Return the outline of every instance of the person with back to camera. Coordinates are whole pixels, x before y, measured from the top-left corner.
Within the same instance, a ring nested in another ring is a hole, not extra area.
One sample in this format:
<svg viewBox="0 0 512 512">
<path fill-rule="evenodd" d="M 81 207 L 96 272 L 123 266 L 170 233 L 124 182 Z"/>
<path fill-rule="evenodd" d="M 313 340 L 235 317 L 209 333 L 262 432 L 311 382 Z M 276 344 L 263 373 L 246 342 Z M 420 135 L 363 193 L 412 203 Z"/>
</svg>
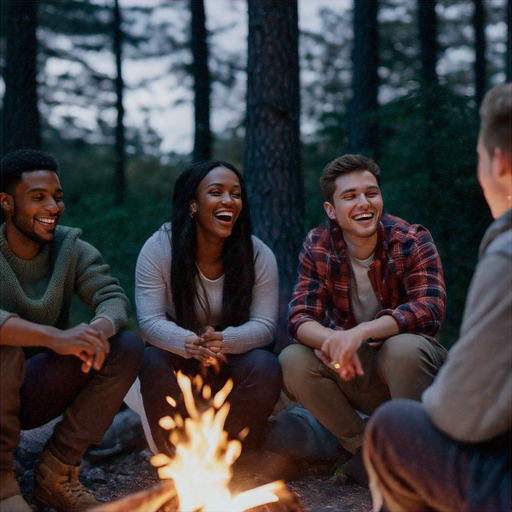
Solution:
<svg viewBox="0 0 512 512">
<path fill-rule="evenodd" d="M 50 154 L 30 149 L 8 153 L 1 161 L 2 183 L 0 201 L 5 220 L 0 231 L 2 289 L 1 294 L 0 360 L 1 364 L 0 405 L 0 512 L 14 512 L 31 510 L 21 495 L 13 473 L 13 456 L 20 439 L 20 431 L 40 426 L 63 414 L 44 449 L 34 474 L 34 499 L 39 504 L 59 510 L 85 510 L 99 504 L 78 478 L 82 457 L 90 445 L 99 443 L 113 420 L 142 365 L 143 343 L 139 336 L 121 329 L 126 325 L 129 300 L 96 249 L 80 238 L 80 229 L 58 226 L 64 210 L 63 194 L 58 175 L 58 163 Z M 94 318 L 89 322 L 69 327 L 71 303 L 74 294 L 94 312 Z"/>
<path fill-rule="evenodd" d="M 486 94 L 480 110 L 481 126 L 477 144 L 478 164 L 477 176 L 494 219 L 483 238 L 479 252 L 479 261 L 469 289 L 459 339 L 450 351 L 446 362 L 433 383 L 423 394 L 421 403 L 402 400 L 384 406 L 377 411 L 366 432 L 364 446 L 365 462 L 369 472 L 375 511 L 384 503 L 390 511 L 440 511 L 455 510 L 479 512 L 511 511 L 511 495 L 510 446 L 512 386 L 512 165 L 512 83 L 495 87 Z"/>
<path fill-rule="evenodd" d="M 231 408 L 224 426 L 232 439 L 249 427 L 249 433 L 244 442 L 244 450 L 257 450 L 261 445 L 265 423 L 280 396 L 281 372 L 277 358 L 265 348 L 272 343 L 277 322 L 278 286 L 277 263 L 271 250 L 260 240 L 251 234 L 250 210 L 243 177 L 233 166 L 225 162 L 211 160 L 191 165 L 177 180 L 173 195 L 172 222 L 164 224 L 143 246 L 136 267 L 136 303 L 138 320 L 143 338 L 151 345 L 145 352 L 145 362 L 139 376 L 144 409 L 156 447 L 162 453 L 173 454 L 168 432 L 158 425 L 160 418 L 179 412 L 185 414 L 175 373 L 181 370 L 188 375 L 203 374 L 208 382 L 218 389 L 230 376 L 235 386 L 227 398 Z M 170 406 L 166 399 L 167 394 L 177 401 L 177 410 Z"/>
<path fill-rule="evenodd" d="M 431 383 L 447 352 L 435 339 L 445 314 L 446 292 L 440 258 L 429 231 L 419 224 L 411 225 L 399 218 L 383 213 L 383 200 L 380 188 L 380 169 L 374 161 L 363 156 L 347 154 L 327 164 L 321 178 L 328 223 L 311 231 L 304 242 L 299 261 L 299 275 L 289 308 L 289 329 L 291 338 L 296 342 L 287 347 L 280 355 L 286 393 L 309 411 L 328 430 L 337 438 L 342 448 L 336 475 L 339 482 L 351 478 L 361 483 L 366 483 L 361 447 L 365 423 L 359 413 L 369 415 L 384 401 L 401 397 L 419 400 L 422 392 Z"/>
</svg>

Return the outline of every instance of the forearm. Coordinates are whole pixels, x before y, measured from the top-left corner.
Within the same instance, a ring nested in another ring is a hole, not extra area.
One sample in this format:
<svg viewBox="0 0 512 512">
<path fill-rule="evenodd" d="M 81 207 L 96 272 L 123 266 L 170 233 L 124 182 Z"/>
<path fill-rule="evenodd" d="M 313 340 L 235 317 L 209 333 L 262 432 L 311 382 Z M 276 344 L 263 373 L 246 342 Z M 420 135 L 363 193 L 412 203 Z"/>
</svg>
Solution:
<svg viewBox="0 0 512 512">
<path fill-rule="evenodd" d="M 334 330 L 323 326 L 319 323 L 315 321 L 309 321 L 300 325 L 297 331 L 297 339 L 303 344 L 312 348 L 321 349 L 323 343 L 327 338 L 333 334 Z"/>
<path fill-rule="evenodd" d="M 275 332 L 275 323 L 269 320 L 265 321 L 259 320 L 252 320 L 238 327 L 229 327 L 223 331 L 223 344 L 222 353 L 227 354 L 238 354 L 245 353 L 251 350 L 264 347 L 268 345 L 272 342 Z"/>
<path fill-rule="evenodd" d="M 400 328 L 397 321 L 389 314 L 368 322 L 364 322 L 353 328 L 361 331 L 363 341 L 370 340 L 384 340 L 392 336 L 399 334 Z"/>
<path fill-rule="evenodd" d="M 60 329 L 50 326 L 39 324 L 22 319 L 18 317 L 9 317 L 2 325 L 0 329 L 0 344 L 3 345 L 25 347 L 41 347 L 52 348 L 52 343 Z"/>
</svg>

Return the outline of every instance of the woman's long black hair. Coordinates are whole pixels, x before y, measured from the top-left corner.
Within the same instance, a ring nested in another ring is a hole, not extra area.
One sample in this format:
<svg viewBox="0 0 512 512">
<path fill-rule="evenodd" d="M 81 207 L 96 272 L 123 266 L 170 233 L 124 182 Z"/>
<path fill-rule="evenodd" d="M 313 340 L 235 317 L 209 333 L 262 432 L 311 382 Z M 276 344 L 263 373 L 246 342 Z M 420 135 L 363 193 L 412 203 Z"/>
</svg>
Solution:
<svg viewBox="0 0 512 512">
<path fill-rule="evenodd" d="M 224 242 L 222 254 L 224 277 L 222 305 L 223 324 L 221 328 L 240 325 L 249 320 L 255 276 L 253 246 L 251 238 L 252 228 L 248 198 L 243 177 L 235 167 L 228 163 L 217 160 L 209 160 L 193 164 L 182 173 L 175 184 L 172 209 L 171 245 L 172 251 L 171 274 L 171 288 L 176 314 L 176 323 L 182 327 L 196 332 L 200 326 L 196 314 L 195 303 L 198 293 L 196 283 L 196 278 L 198 271 L 196 264 L 196 221 L 190 214 L 190 202 L 195 199 L 198 186 L 210 171 L 218 167 L 224 167 L 234 172 L 239 179 L 241 187 L 242 210 L 234 226 L 232 233 Z"/>
</svg>

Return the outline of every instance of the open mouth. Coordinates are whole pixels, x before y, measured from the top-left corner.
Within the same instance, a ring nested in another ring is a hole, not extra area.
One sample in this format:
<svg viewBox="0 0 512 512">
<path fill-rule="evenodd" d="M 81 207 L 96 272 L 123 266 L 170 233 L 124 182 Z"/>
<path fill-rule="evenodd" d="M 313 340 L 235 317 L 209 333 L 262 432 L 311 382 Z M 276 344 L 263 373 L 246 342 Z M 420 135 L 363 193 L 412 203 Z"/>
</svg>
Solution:
<svg viewBox="0 0 512 512">
<path fill-rule="evenodd" d="M 46 227 L 50 228 L 54 228 L 56 226 L 57 220 L 56 218 L 36 218 L 38 219 L 34 219 Z"/>
<path fill-rule="evenodd" d="M 215 218 L 221 222 L 225 224 L 231 224 L 232 221 L 234 217 L 234 212 L 232 211 L 221 211 L 214 214 Z"/>
<path fill-rule="evenodd" d="M 356 221 L 367 221 L 373 219 L 373 218 L 375 214 L 370 212 L 366 212 L 353 216 L 352 219 Z"/>
</svg>

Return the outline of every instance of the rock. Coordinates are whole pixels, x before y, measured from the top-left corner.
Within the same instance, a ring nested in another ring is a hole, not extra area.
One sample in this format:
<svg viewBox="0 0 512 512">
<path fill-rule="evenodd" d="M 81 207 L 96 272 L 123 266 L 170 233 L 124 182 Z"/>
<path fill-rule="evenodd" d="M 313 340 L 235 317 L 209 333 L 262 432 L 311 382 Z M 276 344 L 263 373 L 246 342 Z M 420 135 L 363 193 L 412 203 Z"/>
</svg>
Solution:
<svg viewBox="0 0 512 512">
<path fill-rule="evenodd" d="M 106 483 L 108 480 L 106 476 L 104 471 L 98 467 L 93 467 L 87 474 L 87 480 L 92 483 Z"/>
</svg>

